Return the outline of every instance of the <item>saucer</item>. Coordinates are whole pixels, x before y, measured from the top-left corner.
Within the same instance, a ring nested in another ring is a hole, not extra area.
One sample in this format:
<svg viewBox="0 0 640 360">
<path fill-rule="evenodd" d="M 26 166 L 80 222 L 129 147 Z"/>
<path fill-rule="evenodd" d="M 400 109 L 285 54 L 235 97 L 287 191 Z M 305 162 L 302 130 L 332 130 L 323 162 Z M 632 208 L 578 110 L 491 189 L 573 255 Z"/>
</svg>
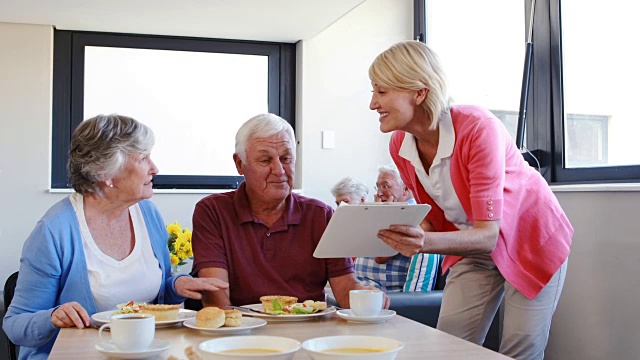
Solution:
<svg viewBox="0 0 640 360">
<path fill-rule="evenodd" d="M 352 322 L 365 323 L 380 323 L 392 318 L 397 313 L 393 310 L 387 310 L 385 309 L 381 310 L 379 314 L 375 316 L 357 316 L 353 314 L 352 310 L 348 309 L 342 309 L 344 310 L 339 310 L 335 313 L 342 319 Z"/>
<path fill-rule="evenodd" d="M 96 350 L 110 357 L 122 359 L 139 359 L 149 357 L 158 354 L 163 351 L 167 349 L 171 346 L 171 342 L 164 340 L 154 339 L 147 350 L 139 351 L 123 351 L 118 349 L 113 342 L 109 341 L 99 343 L 95 345 Z"/>
</svg>

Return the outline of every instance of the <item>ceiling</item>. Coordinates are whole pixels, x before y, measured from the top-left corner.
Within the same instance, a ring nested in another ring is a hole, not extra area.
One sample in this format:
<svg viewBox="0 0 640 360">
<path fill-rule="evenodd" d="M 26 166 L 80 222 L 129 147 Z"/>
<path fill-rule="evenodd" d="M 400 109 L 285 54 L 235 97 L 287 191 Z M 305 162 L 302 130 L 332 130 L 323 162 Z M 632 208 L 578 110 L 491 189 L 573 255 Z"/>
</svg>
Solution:
<svg viewBox="0 0 640 360">
<path fill-rule="evenodd" d="M 0 22 L 51 25 L 61 30 L 75 30 L 202 37 L 287 42 L 293 42 L 312 38 L 366 0 L 152 0 L 0 0 Z"/>
</svg>

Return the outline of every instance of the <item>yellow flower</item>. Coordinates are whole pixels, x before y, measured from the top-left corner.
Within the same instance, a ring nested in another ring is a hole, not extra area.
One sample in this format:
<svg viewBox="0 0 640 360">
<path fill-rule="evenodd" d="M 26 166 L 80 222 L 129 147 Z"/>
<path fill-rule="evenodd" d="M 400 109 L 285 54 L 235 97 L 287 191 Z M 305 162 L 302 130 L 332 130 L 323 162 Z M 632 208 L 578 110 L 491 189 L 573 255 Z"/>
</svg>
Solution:
<svg viewBox="0 0 640 360">
<path fill-rule="evenodd" d="M 183 233 L 185 237 L 185 239 L 191 242 L 192 236 L 192 231 L 187 228 L 186 227 L 183 231 Z"/>
<path fill-rule="evenodd" d="M 180 223 L 174 222 L 166 226 L 169 236 L 167 243 L 170 255 L 172 265 L 183 265 L 185 259 L 192 258 L 193 256 L 192 245 L 191 241 L 192 233 L 188 228 L 182 229 Z"/>
<path fill-rule="evenodd" d="M 182 233 L 182 228 L 180 224 L 181 223 L 175 222 L 166 226 L 167 230 L 169 234 L 176 234 Z"/>
</svg>

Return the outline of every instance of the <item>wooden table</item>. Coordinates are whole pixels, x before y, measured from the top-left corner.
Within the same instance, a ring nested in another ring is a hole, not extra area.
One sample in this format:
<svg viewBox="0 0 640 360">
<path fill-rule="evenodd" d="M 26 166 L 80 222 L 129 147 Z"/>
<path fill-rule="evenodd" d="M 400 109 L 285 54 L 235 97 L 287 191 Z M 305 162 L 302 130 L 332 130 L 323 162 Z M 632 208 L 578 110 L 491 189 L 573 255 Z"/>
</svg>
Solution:
<svg viewBox="0 0 640 360">
<path fill-rule="evenodd" d="M 397 359 L 463 359 L 486 360 L 509 359 L 505 356 L 408 319 L 397 315 L 384 323 L 370 324 L 348 322 L 333 314 L 306 321 L 294 322 L 273 322 L 244 334 L 282 336 L 296 339 L 301 342 L 314 337 L 338 335 L 372 335 L 393 338 L 403 342 L 405 346 L 398 354 Z M 67 328 L 61 330 L 48 359 L 108 359 L 94 348 L 99 343 L 98 330 L 91 328 L 81 330 L 76 328 Z M 168 340 L 173 344 L 170 348 L 152 359 L 166 359 L 171 355 L 179 359 L 187 359 L 184 351 L 187 345 L 197 349 L 199 343 L 216 337 L 179 325 L 175 327 L 156 329 L 156 339 Z M 309 355 L 302 349 L 295 354 L 294 359 L 310 359 Z"/>
</svg>

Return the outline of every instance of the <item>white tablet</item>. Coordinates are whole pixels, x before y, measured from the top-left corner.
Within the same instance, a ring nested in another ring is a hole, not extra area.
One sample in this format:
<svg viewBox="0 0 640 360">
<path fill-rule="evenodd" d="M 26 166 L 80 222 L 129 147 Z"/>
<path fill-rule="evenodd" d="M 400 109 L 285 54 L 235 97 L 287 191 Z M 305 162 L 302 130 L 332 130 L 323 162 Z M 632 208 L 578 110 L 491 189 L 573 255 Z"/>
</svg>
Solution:
<svg viewBox="0 0 640 360">
<path fill-rule="evenodd" d="M 385 229 L 395 224 L 416 226 L 420 224 L 432 207 L 426 204 L 413 205 L 389 203 L 373 203 L 375 204 L 341 206 L 337 208 L 324 232 L 314 253 L 315 258 L 366 257 L 392 256 L 398 253 L 377 237 L 377 232 L 381 229 Z"/>
</svg>

